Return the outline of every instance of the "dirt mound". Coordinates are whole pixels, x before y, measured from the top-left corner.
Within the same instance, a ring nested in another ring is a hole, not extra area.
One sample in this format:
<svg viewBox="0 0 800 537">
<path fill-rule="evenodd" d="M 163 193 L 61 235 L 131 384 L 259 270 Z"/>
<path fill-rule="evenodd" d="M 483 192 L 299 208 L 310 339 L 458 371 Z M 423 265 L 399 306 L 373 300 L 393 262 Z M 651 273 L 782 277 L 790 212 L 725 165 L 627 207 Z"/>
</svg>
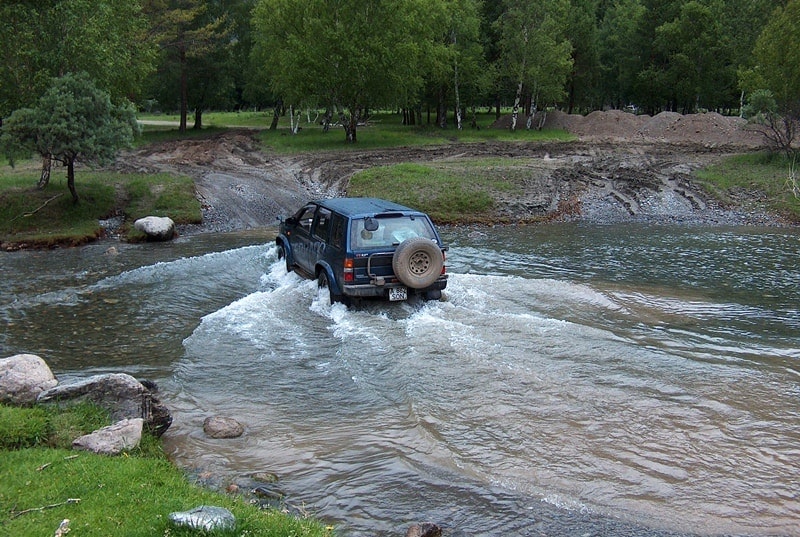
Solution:
<svg viewBox="0 0 800 537">
<path fill-rule="evenodd" d="M 652 117 L 648 115 L 638 115 L 618 110 L 595 111 L 585 116 L 557 111 L 548 112 L 545 117 L 544 128 L 564 129 L 585 141 L 685 144 L 698 145 L 711 148 L 716 147 L 736 147 L 748 149 L 763 147 L 765 139 L 758 130 L 750 125 L 743 118 L 723 116 L 715 112 L 685 115 L 672 112 L 662 112 Z M 508 115 L 500 118 L 492 124 L 490 128 L 510 128 L 512 116 Z M 520 116 L 517 124 L 519 128 L 525 128 L 526 116 Z M 533 123 L 537 125 L 541 118 L 541 113 L 537 113 Z"/>
</svg>

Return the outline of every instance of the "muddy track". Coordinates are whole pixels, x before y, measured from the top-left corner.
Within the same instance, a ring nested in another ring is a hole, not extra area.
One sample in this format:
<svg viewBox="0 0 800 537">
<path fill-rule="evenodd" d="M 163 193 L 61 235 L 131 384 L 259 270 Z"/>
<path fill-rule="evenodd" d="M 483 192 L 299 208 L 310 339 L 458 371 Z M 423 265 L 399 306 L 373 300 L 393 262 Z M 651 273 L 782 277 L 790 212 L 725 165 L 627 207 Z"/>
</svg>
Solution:
<svg viewBox="0 0 800 537">
<path fill-rule="evenodd" d="M 356 150 L 302 154 L 288 156 L 262 152 L 252 130 L 229 130 L 206 138 L 159 143 L 125 153 L 116 161 L 115 168 L 124 171 L 181 173 L 193 177 L 204 211 L 204 222 L 198 231 L 221 231 L 262 227 L 274 224 L 277 217 L 292 212 L 308 199 L 344 195 L 351 175 L 370 167 L 407 162 L 457 166 L 465 160 L 486 157 L 507 157 L 512 162 L 496 173 L 513 177 L 514 187 L 511 192 L 490 192 L 495 199 L 495 218 L 508 222 L 556 219 L 579 219 L 597 222 L 612 222 L 636 220 L 653 222 L 759 223 L 765 216 L 727 209 L 706 195 L 691 179 L 695 170 L 737 150 L 717 147 L 712 150 L 701 145 L 603 142 L 514 143 L 492 142 L 360 151 Z"/>
</svg>

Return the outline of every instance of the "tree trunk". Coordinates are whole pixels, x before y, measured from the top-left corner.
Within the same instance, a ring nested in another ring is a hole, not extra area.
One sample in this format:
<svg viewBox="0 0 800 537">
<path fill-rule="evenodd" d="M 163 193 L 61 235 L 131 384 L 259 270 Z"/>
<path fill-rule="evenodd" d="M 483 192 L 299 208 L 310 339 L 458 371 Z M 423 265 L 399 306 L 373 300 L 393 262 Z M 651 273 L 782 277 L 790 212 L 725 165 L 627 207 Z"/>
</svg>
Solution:
<svg viewBox="0 0 800 537">
<path fill-rule="evenodd" d="M 462 118 L 460 102 L 458 72 L 458 67 L 457 54 L 454 63 L 454 81 L 455 103 L 455 118 L 457 130 L 462 130 Z M 454 49 L 456 48 L 456 34 L 453 30 L 452 37 L 452 41 Z"/>
<path fill-rule="evenodd" d="M 76 191 L 74 179 L 74 157 L 69 157 L 67 160 L 67 184 L 73 200 L 73 203 L 76 204 L 80 201 Z"/>
<path fill-rule="evenodd" d="M 436 123 L 438 127 L 444 129 L 447 125 L 447 108 L 445 102 L 445 96 L 446 92 L 445 88 L 440 86 L 438 94 L 437 104 L 436 111 Z"/>
<path fill-rule="evenodd" d="M 195 108 L 194 113 L 195 116 L 193 128 L 195 130 L 201 130 L 202 128 L 202 109 L 200 108 Z"/>
<path fill-rule="evenodd" d="M 522 93 L 523 86 L 523 82 L 521 79 L 516 92 L 514 105 L 512 111 L 512 116 L 510 129 L 512 132 L 516 130 L 516 126 L 518 118 L 519 111 L 519 107 Z"/>
<path fill-rule="evenodd" d="M 282 101 L 278 101 L 275 106 L 272 121 L 270 125 L 269 130 L 276 130 L 281 112 L 282 105 Z"/>
<path fill-rule="evenodd" d="M 40 178 L 37 184 L 37 189 L 43 189 L 47 187 L 49 183 L 51 173 L 52 161 L 52 157 L 48 154 L 42 156 L 42 165 Z"/>
<path fill-rule="evenodd" d="M 180 117 L 179 132 L 185 133 L 187 129 L 188 101 L 188 78 L 187 67 L 186 50 L 184 46 L 180 46 L 179 49 L 180 87 Z"/>
<path fill-rule="evenodd" d="M 354 110 L 350 113 L 349 117 L 346 115 L 344 109 L 339 111 L 340 122 L 344 129 L 347 143 L 355 143 L 357 139 L 356 136 L 356 130 L 358 118 L 358 113 Z"/>
</svg>

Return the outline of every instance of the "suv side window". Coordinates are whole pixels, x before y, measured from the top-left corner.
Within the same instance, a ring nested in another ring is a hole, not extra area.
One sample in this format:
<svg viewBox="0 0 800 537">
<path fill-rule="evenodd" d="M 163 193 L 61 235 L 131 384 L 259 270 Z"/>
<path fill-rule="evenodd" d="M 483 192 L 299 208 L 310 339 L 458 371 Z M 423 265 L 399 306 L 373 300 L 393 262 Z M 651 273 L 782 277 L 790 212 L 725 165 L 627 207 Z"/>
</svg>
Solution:
<svg viewBox="0 0 800 537">
<path fill-rule="evenodd" d="M 328 241 L 331 224 L 331 210 L 323 207 L 320 207 L 317 214 L 317 220 L 313 231 L 313 235 L 326 242 Z"/>
<path fill-rule="evenodd" d="M 332 218 L 331 234 L 331 244 L 335 247 L 340 249 L 344 247 L 346 222 L 345 218 L 338 214 L 334 214 Z"/>
<path fill-rule="evenodd" d="M 306 230 L 306 232 L 310 232 L 313 219 L 316 208 L 316 205 L 309 205 L 303 209 L 301 216 L 298 218 L 299 226 Z"/>
</svg>

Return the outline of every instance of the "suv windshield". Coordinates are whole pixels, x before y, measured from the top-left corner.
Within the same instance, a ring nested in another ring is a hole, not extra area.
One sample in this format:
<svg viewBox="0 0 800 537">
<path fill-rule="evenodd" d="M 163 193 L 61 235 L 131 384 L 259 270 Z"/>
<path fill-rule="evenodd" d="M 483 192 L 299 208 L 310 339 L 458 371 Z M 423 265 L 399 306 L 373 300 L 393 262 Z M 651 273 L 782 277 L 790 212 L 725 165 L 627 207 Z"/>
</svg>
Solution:
<svg viewBox="0 0 800 537">
<path fill-rule="evenodd" d="M 422 217 L 406 216 L 395 216 L 353 220 L 351 227 L 351 244 L 354 249 L 369 249 L 395 246 L 408 239 L 416 237 L 422 237 L 435 240 L 435 234 L 427 219 Z M 377 230 L 370 231 L 375 227 L 377 222 Z"/>
</svg>

